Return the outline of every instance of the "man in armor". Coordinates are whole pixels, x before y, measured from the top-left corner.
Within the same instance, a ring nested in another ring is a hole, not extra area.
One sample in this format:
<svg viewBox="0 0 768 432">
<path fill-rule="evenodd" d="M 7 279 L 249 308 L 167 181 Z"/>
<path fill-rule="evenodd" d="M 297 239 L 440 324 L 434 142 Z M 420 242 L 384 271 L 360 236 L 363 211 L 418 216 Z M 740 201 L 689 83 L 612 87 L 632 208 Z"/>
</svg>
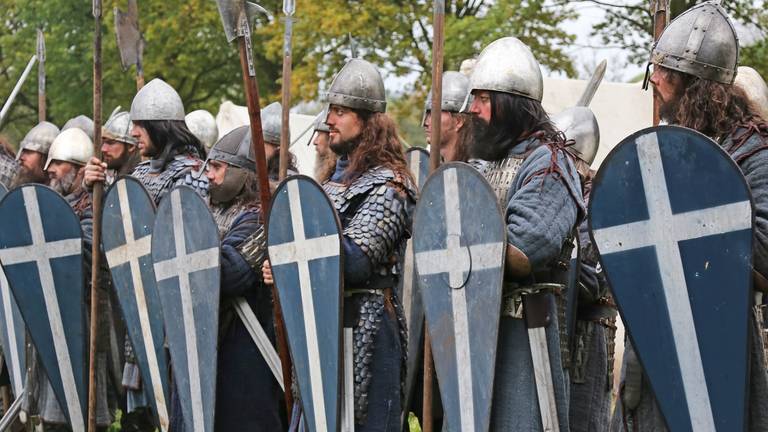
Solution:
<svg viewBox="0 0 768 432">
<path fill-rule="evenodd" d="M 265 148 L 265 155 L 267 160 L 268 170 L 270 181 L 274 183 L 278 181 L 280 158 L 280 150 L 282 130 L 282 105 L 278 102 L 273 102 L 261 110 L 262 129 Z M 289 151 L 288 175 L 292 175 L 298 172 L 296 168 L 293 155 Z"/>
<path fill-rule="evenodd" d="M 330 148 L 330 130 L 326 122 L 328 112 L 326 107 L 316 118 L 314 124 L 314 132 L 309 142 L 314 145 L 316 150 L 314 174 L 315 180 L 322 183 L 329 179 L 335 170 L 337 158 L 335 154 Z"/>
<path fill-rule="evenodd" d="M 255 432 L 284 430 L 280 414 L 283 398 L 279 385 L 244 324 L 235 312 L 233 302 L 243 297 L 253 310 L 260 324 L 274 342 L 274 334 L 271 291 L 263 284 L 261 267 L 266 256 L 266 248 L 262 212 L 259 202 L 258 182 L 249 126 L 242 126 L 227 134 L 212 147 L 206 165 L 206 174 L 209 181 L 211 208 L 221 235 L 221 306 L 219 334 L 216 397 L 216 430 L 227 431 L 234 430 Z"/>
<path fill-rule="evenodd" d="M 115 114 L 107 121 L 102 130 L 102 144 L 101 148 L 103 160 L 107 165 L 107 183 L 111 184 L 118 176 L 131 174 L 140 160 L 140 155 L 137 146 L 137 140 L 130 134 L 131 128 L 131 121 L 129 112 L 122 111 Z"/>
<path fill-rule="evenodd" d="M 355 430 L 359 432 L 378 431 L 396 432 L 400 429 L 403 382 L 405 375 L 406 335 L 404 318 L 399 299 L 393 294 L 399 274 L 398 264 L 403 254 L 410 227 L 411 210 L 416 200 L 417 190 L 407 168 L 395 124 L 385 113 L 386 103 L 383 79 L 376 67 L 364 60 L 355 58 L 349 61 L 334 78 L 328 94 L 329 112 L 326 122 L 330 131 L 330 148 L 339 156 L 334 174 L 322 185 L 339 214 L 342 226 L 344 263 L 344 327 L 353 327 L 354 344 L 353 353 Z M 272 283 L 271 270 L 267 261 L 264 266 L 265 282 Z"/>
<path fill-rule="evenodd" d="M 186 115 L 185 121 L 189 129 L 200 141 L 204 146 L 205 150 L 209 151 L 217 140 L 219 133 L 215 118 L 211 113 L 205 110 L 195 110 Z"/>
<path fill-rule="evenodd" d="M 440 153 L 442 158 L 445 162 L 458 161 L 466 162 L 469 158 L 469 140 L 471 136 L 469 114 L 460 111 L 467 96 L 469 81 L 465 75 L 459 72 L 449 71 L 443 74 L 443 81 L 440 120 L 441 124 L 441 132 Z M 431 144 L 431 127 L 433 119 L 431 114 L 432 102 L 432 92 L 430 91 L 426 102 L 424 118 L 422 122 L 427 143 Z"/>
<path fill-rule="evenodd" d="M 571 157 L 565 150 L 565 139 L 550 121 L 541 104 L 543 85 L 541 71 L 529 48 L 513 36 L 494 41 L 482 51 L 470 77 L 469 88 L 474 98 L 469 109 L 474 116 L 475 139 L 470 147 L 471 155 L 490 162 L 482 171 L 498 196 L 507 226 L 506 268 L 491 424 L 492 430 L 541 431 L 543 419 L 536 399 L 541 392 L 554 393 L 556 416 L 551 421 L 560 423 L 560 430 L 567 430 L 568 420 L 566 385 L 561 362 L 560 343 L 563 317 L 558 311 L 573 245 L 572 238 L 578 223 L 584 215 L 584 206 L 578 174 Z M 534 380 L 534 369 L 541 366 L 533 363 L 526 323 L 522 318 L 536 317 L 535 310 L 522 309 L 526 297 L 539 300 L 546 326 L 546 345 L 551 366 L 552 388 L 548 388 L 547 379 Z"/>
<path fill-rule="evenodd" d="M 16 158 L 20 165 L 18 173 L 14 181 L 14 186 L 32 183 L 48 184 L 48 177 L 43 168 L 47 157 L 48 151 L 53 141 L 60 132 L 58 128 L 54 124 L 44 121 L 32 128 L 21 141 Z"/>
<path fill-rule="evenodd" d="M 748 95 L 734 83 L 739 49 L 737 35 L 727 14 L 718 3 L 706 2 L 690 8 L 670 23 L 653 47 L 649 67 L 653 68 L 649 81 L 653 86 L 654 97 L 659 103 L 661 118 L 669 123 L 694 129 L 717 141 L 739 166 L 751 190 L 754 205 L 755 223 L 754 228 L 753 285 L 755 289 L 755 300 L 749 319 L 752 327 L 750 345 L 750 382 L 748 412 L 748 430 L 753 431 L 768 431 L 768 376 L 766 372 L 764 295 L 768 290 L 768 183 L 768 123 L 749 102 Z M 663 431 L 667 429 L 649 383 L 631 346 L 627 344 L 625 355 L 621 398 L 614 417 L 614 430 Z"/>
<path fill-rule="evenodd" d="M 568 288 L 577 290 L 576 299 L 575 322 L 571 341 L 563 340 L 570 345 L 565 348 L 564 364 L 570 379 L 569 425 L 571 432 L 598 432 L 608 430 L 610 422 L 611 391 L 613 386 L 613 368 L 617 309 L 609 292 L 606 279 L 599 264 L 599 253 L 590 240 L 587 219 L 583 219 L 578 228 L 578 245 L 579 249 L 578 278 L 574 286 Z M 590 168 L 599 148 L 599 127 L 594 113 L 588 107 L 576 106 L 567 109 L 552 117 L 552 123 L 566 135 L 570 145 L 566 149 L 572 156 L 580 176 L 585 206 L 588 202 L 595 171 Z"/>
</svg>

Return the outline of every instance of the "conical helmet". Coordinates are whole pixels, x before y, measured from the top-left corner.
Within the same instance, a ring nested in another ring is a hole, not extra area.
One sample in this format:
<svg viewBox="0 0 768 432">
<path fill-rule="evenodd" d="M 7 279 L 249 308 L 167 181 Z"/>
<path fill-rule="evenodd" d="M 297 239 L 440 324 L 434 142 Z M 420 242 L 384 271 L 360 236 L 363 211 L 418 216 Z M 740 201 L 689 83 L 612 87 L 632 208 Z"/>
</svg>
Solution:
<svg viewBox="0 0 768 432">
<path fill-rule="evenodd" d="M 92 119 L 84 115 L 80 115 L 67 121 L 63 126 L 61 130 L 63 132 L 69 129 L 73 128 L 77 128 L 85 132 L 91 140 L 93 140 L 94 134 L 94 123 Z"/>
<path fill-rule="evenodd" d="M 85 132 L 78 128 L 73 127 L 62 131 L 54 140 L 50 148 L 44 169 L 48 168 L 51 162 L 55 160 L 59 161 L 68 162 L 79 165 L 86 165 L 94 153 L 93 143 Z"/>
<path fill-rule="evenodd" d="M 358 58 L 353 58 L 341 69 L 332 82 L 327 97 L 327 103 L 354 109 L 359 109 L 377 112 L 386 112 L 386 98 L 383 80 L 378 70 L 373 64 Z"/>
<path fill-rule="evenodd" d="M 552 122 L 560 131 L 564 133 L 567 139 L 576 141 L 571 148 L 577 157 L 591 165 L 595 158 L 599 147 L 600 137 L 599 126 L 595 115 L 589 107 L 578 106 L 569 108 L 550 118 Z"/>
<path fill-rule="evenodd" d="M 706 2 L 697 5 L 682 13 L 667 26 L 654 46 L 651 55 L 651 63 L 705 79 L 732 85 L 735 77 L 739 54 L 738 40 L 734 27 L 723 8 L 717 2 Z"/>
<path fill-rule="evenodd" d="M 278 102 L 273 102 L 261 110 L 261 117 L 263 137 L 266 144 L 280 145 L 282 132 L 282 105 Z"/>
<path fill-rule="evenodd" d="M 218 137 L 218 128 L 214 116 L 209 112 L 205 110 L 196 110 L 186 115 L 185 121 L 189 130 L 202 142 L 206 149 L 210 149 L 214 144 Z"/>
<path fill-rule="evenodd" d="M 469 91 L 482 90 L 508 93 L 523 96 L 541 102 L 543 95 L 543 79 L 539 64 L 528 47 L 518 39 L 514 37 L 504 37 L 491 43 L 483 50 L 474 66 L 469 79 Z"/>
<path fill-rule="evenodd" d="M 208 156 L 208 160 L 212 160 L 221 161 L 234 166 L 255 172 L 255 160 L 251 143 L 250 125 L 245 125 L 235 129 L 223 136 L 211 149 Z"/>
<path fill-rule="evenodd" d="M 468 94 L 469 80 L 464 74 L 454 71 L 448 71 L 443 74 L 442 83 L 441 111 L 451 112 L 455 113 L 460 112 Z M 426 101 L 422 124 L 424 126 L 426 119 L 426 115 L 432 110 L 432 90 L 430 90 Z"/>
<path fill-rule="evenodd" d="M 31 129 L 25 136 L 20 143 L 19 150 L 16 157 L 17 161 L 19 159 L 23 150 L 35 151 L 46 156 L 53 141 L 60 132 L 59 128 L 50 122 L 43 121 Z"/>
<path fill-rule="evenodd" d="M 133 121 L 169 120 L 184 121 L 185 117 L 184 107 L 180 96 L 174 88 L 161 79 L 155 78 L 138 91 L 131 104 L 130 116 Z"/>
<path fill-rule="evenodd" d="M 323 110 L 319 113 L 314 122 L 314 131 L 321 132 L 330 132 L 330 128 L 326 122 L 328 115 L 328 106 L 325 106 Z"/>
<path fill-rule="evenodd" d="M 107 120 L 102 131 L 102 135 L 103 137 L 131 145 L 136 145 L 137 143 L 136 139 L 130 134 L 132 124 L 129 112 L 122 111 L 115 114 Z"/>
</svg>

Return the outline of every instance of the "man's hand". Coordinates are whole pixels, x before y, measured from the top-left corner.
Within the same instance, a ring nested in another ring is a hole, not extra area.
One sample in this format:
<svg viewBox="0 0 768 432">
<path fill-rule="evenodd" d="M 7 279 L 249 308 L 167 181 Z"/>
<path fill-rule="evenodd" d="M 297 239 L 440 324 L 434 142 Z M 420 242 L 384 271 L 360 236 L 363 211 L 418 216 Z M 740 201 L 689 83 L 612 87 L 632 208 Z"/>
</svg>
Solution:
<svg viewBox="0 0 768 432">
<path fill-rule="evenodd" d="M 106 176 L 107 164 L 95 157 L 92 157 L 88 162 L 85 168 L 83 182 L 87 188 L 91 188 L 95 182 L 105 182 Z"/>
<path fill-rule="evenodd" d="M 263 280 L 265 284 L 270 285 L 274 284 L 274 282 L 272 274 L 270 262 L 267 260 L 263 262 L 262 268 L 262 272 Z"/>
</svg>

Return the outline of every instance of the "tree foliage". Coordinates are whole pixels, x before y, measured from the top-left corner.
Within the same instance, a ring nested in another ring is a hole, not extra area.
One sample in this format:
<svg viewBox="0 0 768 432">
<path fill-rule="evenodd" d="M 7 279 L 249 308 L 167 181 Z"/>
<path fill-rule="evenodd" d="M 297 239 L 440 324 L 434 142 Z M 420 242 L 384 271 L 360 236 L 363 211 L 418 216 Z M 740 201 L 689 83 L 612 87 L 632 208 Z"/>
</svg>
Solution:
<svg viewBox="0 0 768 432">
<path fill-rule="evenodd" d="M 385 77 L 403 77 L 396 82 L 416 82 L 401 89 L 388 89 L 393 96 L 406 95 L 402 107 L 422 103 L 431 75 L 432 2 L 425 0 L 298 0 L 294 30 L 292 91 L 294 103 L 317 99 L 319 91 L 327 88 L 333 75 L 350 55 L 348 34 L 356 39 L 361 56 L 380 66 Z M 216 112 L 221 101 L 228 99 L 239 104 L 245 104 L 236 44 L 227 45 L 215 0 L 139 0 L 139 22 L 146 44 L 143 61 L 146 80 L 161 76 L 179 91 L 188 111 L 201 108 Z M 0 97 L 8 96 L 35 48 L 35 30 L 42 27 L 46 37 L 48 119 L 59 125 L 79 114 L 92 115 L 92 61 L 94 26 L 90 0 L 0 0 L 0 16 L 4 29 L 0 34 Z M 565 7 L 552 7 L 551 0 L 446 0 L 446 23 L 445 70 L 457 69 L 463 59 L 475 56 L 484 45 L 501 36 L 515 35 L 531 46 L 535 54 L 546 68 L 572 75 L 574 71 L 570 60 L 561 48 L 573 40 L 562 28 L 562 23 L 573 16 Z M 263 103 L 279 99 L 283 42 L 282 0 L 268 0 L 258 2 L 274 15 L 270 18 L 258 17 L 253 39 L 254 53 Z M 114 6 L 126 10 L 127 0 L 103 0 L 103 118 L 118 104 L 127 110 L 135 92 L 134 70 L 122 71 L 114 30 Z M 37 122 L 37 86 L 34 72 L 28 79 L 0 131 L 17 141 Z M 418 122 L 415 109 L 394 110 L 412 117 L 410 123 Z"/>
</svg>

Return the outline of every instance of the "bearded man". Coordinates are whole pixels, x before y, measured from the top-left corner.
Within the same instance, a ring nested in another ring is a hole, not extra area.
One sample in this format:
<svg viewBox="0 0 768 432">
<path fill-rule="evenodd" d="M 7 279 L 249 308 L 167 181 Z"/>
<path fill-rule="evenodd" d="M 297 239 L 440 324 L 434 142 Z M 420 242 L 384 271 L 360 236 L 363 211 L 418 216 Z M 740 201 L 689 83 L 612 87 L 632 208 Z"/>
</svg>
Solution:
<svg viewBox="0 0 768 432">
<path fill-rule="evenodd" d="M 735 30 L 726 13 L 718 3 L 706 2 L 693 7 L 679 16 L 666 28 L 652 49 L 650 67 L 654 68 L 649 81 L 653 85 L 654 97 L 659 103 L 661 118 L 668 123 L 694 129 L 717 141 L 739 166 L 751 190 L 755 212 L 753 270 L 755 301 L 750 316 L 751 335 L 750 346 L 750 382 L 748 412 L 748 431 L 768 431 L 768 377 L 765 364 L 764 292 L 768 291 L 768 209 L 768 142 L 768 122 L 758 114 L 758 107 L 752 106 L 743 90 L 733 84 L 735 78 L 739 47 Z M 663 431 L 667 429 L 649 383 L 631 346 L 627 343 L 621 396 L 614 418 L 613 430 Z M 707 26 L 695 25 L 699 20 L 706 20 Z M 696 46 L 688 46 L 695 40 Z"/>
<path fill-rule="evenodd" d="M 118 176 L 131 174 L 140 161 L 140 153 L 137 146 L 137 141 L 131 134 L 132 124 L 129 113 L 123 111 L 115 114 L 107 121 L 102 130 L 102 145 L 101 147 L 102 157 L 107 166 L 107 184 L 111 184 Z"/>
<path fill-rule="evenodd" d="M 21 141 L 16 159 L 20 163 L 19 171 L 13 183 L 14 186 L 32 183 L 48 184 L 48 177 L 43 167 L 45 163 L 50 146 L 60 131 L 54 124 L 44 121 L 32 128 Z"/>
<path fill-rule="evenodd" d="M 469 143 L 471 136 L 471 123 L 469 114 L 460 112 L 468 93 L 469 80 L 463 73 L 452 71 L 443 73 L 443 81 L 440 116 L 441 132 L 440 153 L 444 162 L 458 161 L 465 162 L 469 160 Z M 431 144 L 431 136 L 433 117 L 431 112 L 432 106 L 432 92 L 430 91 L 426 102 L 424 118 L 422 122 L 427 144 Z"/>
<path fill-rule="evenodd" d="M 538 63 L 527 46 L 514 37 L 506 37 L 495 41 L 482 51 L 470 77 L 469 88 L 474 98 L 469 109 L 474 116 L 475 137 L 471 146 L 471 156 L 490 161 L 482 172 L 497 194 L 507 226 L 506 266 L 491 425 L 491 430 L 540 431 L 544 422 L 544 412 L 540 411 L 537 401 L 543 392 L 554 393 L 556 417 L 546 420 L 559 423 L 560 430 L 568 430 L 568 401 L 561 357 L 561 339 L 563 331 L 557 305 L 566 282 L 575 229 L 585 212 L 579 178 L 571 156 L 565 151 L 565 139 L 550 121 L 542 106 L 543 82 Z M 524 305 L 535 302 L 551 319 L 545 327 L 546 336 L 545 347 L 552 368 L 540 372 L 551 377 L 553 389 L 534 378 L 534 370 L 542 365 L 533 362 L 527 327 L 522 314 L 534 314 Z"/>
<path fill-rule="evenodd" d="M 337 158 L 336 154 L 330 149 L 330 130 L 326 122 L 328 114 L 327 107 L 316 117 L 314 124 L 314 132 L 310 139 L 310 144 L 314 145 L 316 151 L 314 173 L 314 177 L 317 182 L 322 183 L 329 179 L 335 170 Z"/>
</svg>

